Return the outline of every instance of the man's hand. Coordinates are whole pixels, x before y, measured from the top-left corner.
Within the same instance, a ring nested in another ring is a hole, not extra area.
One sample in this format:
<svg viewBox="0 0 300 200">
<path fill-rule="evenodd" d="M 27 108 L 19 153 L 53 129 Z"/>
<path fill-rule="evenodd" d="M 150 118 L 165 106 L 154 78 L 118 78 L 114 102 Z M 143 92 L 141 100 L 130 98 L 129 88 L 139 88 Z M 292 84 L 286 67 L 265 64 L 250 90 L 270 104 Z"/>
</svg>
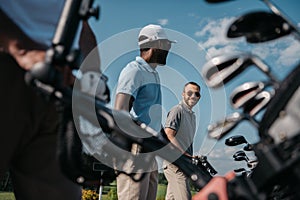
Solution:
<svg viewBox="0 0 300 200">
<path fill-rule="evenodd" d="M 44 61 L 45 57 L 45 51 L 41 50 L 32 50 L 22 49 L 18 47 L 18 42 L 16 41 L 10 41 L 8 45 L 8 49 L 7 50 L 10 55 L 13 56 L 19 65 L 21 67 L 26 70 L 30 70 L 36 63 Z"/>
<path fill-rule="evenodd" d="M 176 138 L 176 136 L 177 132 L 174 130 L 170 128 L 165 128 L 165 132 L 170 142 L 179 149 L 182 153 L 183 154 L 189 157 L 192 157 L 192 155 L 188 154 L 181 146 Z"/>
<path fill-rule="evenodd" d="M 211 199 L 228 200 L 227 185 L 228 181 L 232 180 L 235 177 L 235 173 L 233 172 L 229 172 L 223 177 L 219 176 L 213 177 L 207 185 L 203 188 L 195 195 L 193 196 L 192 200 L 207 200 Z"/>
<path fill-rule="evenodd" d="M 33 65 L 44 60 L 45 56 L 45 51 L 47 48 L 45 45 L 39 44 L 34 41 L 27 36 L 17 25 L 0 10 L 0 51 L 11 55 L 17 61 L 21 68 L 27 70 L 31 69 Z"/>
</svg>

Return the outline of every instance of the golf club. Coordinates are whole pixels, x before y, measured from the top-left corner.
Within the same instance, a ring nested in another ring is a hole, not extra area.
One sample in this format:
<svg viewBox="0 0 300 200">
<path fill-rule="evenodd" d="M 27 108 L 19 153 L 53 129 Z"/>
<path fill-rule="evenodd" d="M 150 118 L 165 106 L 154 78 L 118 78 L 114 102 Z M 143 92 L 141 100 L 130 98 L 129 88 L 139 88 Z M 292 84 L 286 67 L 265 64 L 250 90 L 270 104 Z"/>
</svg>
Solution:
<svg viewBox="0 0 300 200">
<path fill-rule="evenodd" d="M 236 155 L 238 156 L 234 157 L 234 160 L 237 161 L 246 161 L 247 165 L 247 167 L 250 167 L 248 168 L 253 169 L 257 164 L 258 163 L 257 160 L 250 161 L 248 157 L 245 155 L 246 156 L 240 155 Z"/>
<path fill-rule="evenodd" d="M 278 16 L 279 21 L 283 22 L 285 23 L 281 23 L 281 25 L 285 26 L 283 29 L 284 32 L 282 32 L 278 35 L 284 35 L 283 33 L 287 34 L 287 33 L 292 31 L 297 39 L 300 40 L 300 31 L 298 27 L 295 23 L 291 21 L 283 11 L 279 9 L 279 7 L 274 4 L 271 0 L 261 0 L 273 13 L 274 14 Z M 211 3 L 216 3 L 229 2 L 233 0 L 231 0 L 205 0 L 206 2 Z M 264 23 L 263 22 L 264 26 L 268 26 L 268 29 L 269 29 L 272 27 L 267 25 L 269 24 L 268 23 Z M 274 35 L 274 32 L 272 32 L 274 39 L 277 34 Z M 260 23 L 258 19 L 254 22 L 259 23 Z M 265 42 L 267 38 L 267 37 L 265 34 Z M 250 25 L 245 23 L 246 26 Z M 274 19 L 276 18 L 272 17 L 270 17 Z M 261 18 L 264 22 L 265 20 Z M 278 28 L 276 32 L 280 31 L 278 30 Z M 283 25 L 286 24 L 287 24 L 287 26 Z M 264 30 L 265 30 L 265 28 L 261 29 Z M 280 28 L 281 32 L 282 31 L 281 29 L 283 28 Z M 262 35 L 264 34 L 259 33 Z M 277 28 L 279 27 L 277 26 L 276 26 Z M 279 25 L 280 25 L 280 24 L 276 24 Z"/>
<path fill-rule="evenodd" d="M 250 160 L 249 158 L 244 151 L 240 150 L 238 151 L 234 154 L 233 155 L 234 160 L 237 161 L 246 161 L 248 167 L 251 169 L 255 168 L 258 163 L 258 160 Z"/>
<path fill-rule="evenodd" d="M 234 169 L 234 172 L 238 173 L 247 171 L 244 169 L 246 168 L 236 168 L 238 169 Z"/>
<path fill-rule="evenodd" d="M 235 135 L 230 137 L 225 140 L 225 145 L 230 146 L 236 146 L 242 144 L 246 144 L 243 148 L 244 151 L 252 151 L 253 149 L 252 145 L 248 143 L 244 136 L 240 135 Z"/>
<path fill-rule="evenodd" d="M 257 43 L 264 42 L 272 40 L 288 35 L 293 31 L 291 27 L 282 17 L 277 15 L 273 13 L 262 11 L 255 11 L 250 13 L 243 15 L 237 18 L 229 27 L 227 34 L 227 38 L 234 38 L 244 36 L 247 42 L 252 43 Z"/>
<path fill-rule="evenodd" d="M 247 156 L 238 155 L 234 155 L 233 157 L 235 161 L 246 161 L 248 164 L 249 160 Z"/>
<path fill-rule="evenodd" d="M 258 82 L 247 82 L 239 86 L 234 89 L 230 96 L 230 101 L 231 105 L 234 109 L 238 109 L 242 107 L 249 101 L 252 99 L 270 84 L 266 83 L 260 81 Z"/>
<path fill-rule="evenodd" d="M 279 16 L 286 21 L 287 24 L 291 27 L 296 38 L 296 39 L 300 41 L 300 30 L 298 26 L 288 18 L 286 14 L 281 10 L 280 10 L 278 6 L 277 6 L 270 0 L 260 0 L 262 1 L 268 6 L 273 13 Z"/>
<path fill-rule="evenodd" d="M 208 136 L 211 138 L 219 140 L 223 138 L 223 137 L 237 126 L 241 121 L 245 120 L 249 120 L 252 125 L 257 128 L 258 128 L 259 123 L 253 118 L 250 118 L 247 114 L 243 114 L 238 112 L 235 112 L 225 117 L 224 119 L 209 125 L 207 129 L 208 131 Z"/>
<path fill-rule="evenodd" d="M 272 98 L 272 96 L 275 94 L 268 91 L 263 91 L 258 94 L 250 101 L 248 101 L 248 103 L 244 105 L 243 110 L 244 113 L 248 113 L 250 117 L 252 117 L 254 116 L 260 111 L 266 107 Z"/>
<path fill-rule="evenodd" d="M 271 93 L 267 91 L 262 91 L 256 96 L 246 104 L 243 110 L 243 113 L 235 112 L 229 115 L 222 120 L 215 123 L 209 125 L 207 129 L 208 129 L 208 133 L 209 137 L 219 140 L 224 137 L 224 136 L 238 125 L 241 121 L 245 120 L 249 120 L 249 121 L 253 126 L 257 128 L 259 127 L 259 122 L 253 117 L 257 114 L 263 109 L 265 108 L 270 101 L 272 97 Z"/>
<path fill-rule="evenodd" d="M 237 152 L 233 154 L 233 158 L 235 159 L 236 158 L 240 158 L 244 157 L 245 158 L 241 160 L 245 160 L 249 161 L 249 159 L 244 151 L 240 150 L 238 151 Z"/>
<path fill-rule="evenodd" d="M 206 82 L 209 87 L 216 88 L 220 87 L 225 84 L 244 71 L 248 67 L 252 65 L 256 66 L 260 70 L 266 75 L 270 78 L 270 82 L 276 86 L 277 86 L 279 81 L 275 77 L 271 72 L 269 67 L 258 57 L 250 53 L 237 53 L 239 54 L 225 55 L 217 56 L 208 61 L 203 67 L 202 74 Z"/>
</svg>

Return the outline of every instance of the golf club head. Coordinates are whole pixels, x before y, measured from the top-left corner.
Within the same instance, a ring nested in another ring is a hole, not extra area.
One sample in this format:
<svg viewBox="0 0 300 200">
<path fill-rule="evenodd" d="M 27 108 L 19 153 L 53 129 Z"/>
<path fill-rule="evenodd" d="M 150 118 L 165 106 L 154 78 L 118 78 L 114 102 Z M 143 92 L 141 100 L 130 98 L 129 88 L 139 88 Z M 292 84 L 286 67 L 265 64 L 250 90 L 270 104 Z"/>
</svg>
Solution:
<svg viewBox="0 0 300 200">
<path fill-rule="evenodd" d="M 234 172 L 238 173 L 241 172 L 245 172 L 246 171 L 245 168 L 236 168 L 238 169 L 234 169 Z"/>
<path fill-rule="evenodd" d="M 239 86 L 234 89 L 230 96 L 230 101 L 231 105 L 234 109 L 238 109 L 242 107 L 249 101 L 252 99 L 260 92 L 264 89 L 266 85 L 262 82 L 247 82 Z"/>
<path fill-rule="evenodd" d="M 228 30 L 227 35 L 228 38 L 234 38 L 244 36 L 249 43 L 257 43 L 264 42 L 276 39 L 282 37 L 291 33 L 293 29 L 291 27 L 282 17 L 273 13 L 268 12 L 264 11 L 256 11 L 244 15 L 240 17 L 231 24 Z"/>
<path fill-rule="evenodd" d="M 255 168 L 257 166 L 258 162 L 258 160 L 252 160 L 247 162 L 247 167 L 249 167 L 251 169 Z"/>
<path fill-rule="evenodd" d="M 253 65 L 266 74 L 272 81 L 276 81 L 274 77 L 270 72 L 270 68 L 260 59 L 256 56 L 249 53 L 236 53 L 236 54 L 216 56 L 204 64 L 202 71 L 202 75 L 207 85 L 212 88 L 216 88 L 220 87 L 228 82 L 245 70 L 248 66 Z"/>
<path fill-rule="evenodd" d="M 205 80 L 208 86 L 213 88 L 217 88 L 228 82 L 238 74 L 242 71 L 246 63 L 248 56 L 243 54 L 236 54 L 232 55 L 225 55 L 217 56 L 208 61 L 203 67 L 202 73 Z"/>
<path fill-rule="evenodd" d="M 243 108 L 243 112 L 248 114 L 251 117 L 255 116 L 258 113 L 266 107 L 272 98 L 273 94 L 270 93 L 272 92 L 267 91 L 263 91 L 258 94 L 246 104 L 245 104 Z"/>
<path fill-rule="evenodd" d="M 207 129 L 208 129 L 208 136 L 211 138 L 219 140 L 224 137 L 224 136 L 238 125 L 240 121 L 242 121 L 244 118 L 245 117 L 241 114 L 237 112 L 235 112 L 225 118 L 225 119 L 209 125 Z"/>
<path fill-rule="evenodd" d="M 233 154 L 233 158 L 240 157 L 244 157 L 248 158 L 245 152 L 241 150 L 238 151 Z"/>
<path fill-rule="evenodd" d="M 245 151 L 253 151 L 253 145 L 248 143 L 243 147 L 244 152 Z"/>
<path fill-rule="evenodd" d="M 236 146 L 242 144 L 247 144 L 247 142 L 244 136 L 240 135 L 234 135 L 236 136 L 232 136 L 230 137 L 225 140 L 225 144 L 228 146 Z"/>
<path fill-rule="evenodd" d="M 243 156 L 238 156 L 234 157 L 234 160 L 237 161 L 244 161 L 248 162 L 247 158 Z"/>
</svg>

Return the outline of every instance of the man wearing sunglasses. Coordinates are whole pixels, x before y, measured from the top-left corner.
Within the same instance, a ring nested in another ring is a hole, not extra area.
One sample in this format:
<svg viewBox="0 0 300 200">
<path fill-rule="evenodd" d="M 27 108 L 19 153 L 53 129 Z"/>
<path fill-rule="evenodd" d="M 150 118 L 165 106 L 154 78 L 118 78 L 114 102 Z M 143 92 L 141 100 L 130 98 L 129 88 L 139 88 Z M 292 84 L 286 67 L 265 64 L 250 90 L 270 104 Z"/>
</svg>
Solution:
<svg viewBox="0 0 300 200">
<path fill-rule="evenodd" d="M 132 118 L 147 125 L 158 132 L 161 130 L 161 119 L 162 115 L 161 102 L 161 89 L 159 75 L 155 68 L 166 64 L 166 60 L 173 41 L 169 40 L 162 26 L 150 24 L 141 29 L 138 39 L 138 43 L 140 48 L 140 56 L 137 56 L 135 60 L 131 62 L 124 68 L 120 74 L 117 88 L 114 108 L 117 110 L 124 110 L 131 113 Z M 155 200 L 156 196 L 158 179 L 158 172 L 157 165 L 154 155 L 149 162 L 149 169 L 143 169 L 144 178 L 140 181 L 137 182 L 131 179 L 131 177 L 121 172 L 117 177 L 117 187 L 118 199 L 143 200 Z M 129 160 L 120 171 L 132 171 L 137 164 L 136 161 Z M 138 144 L 132 144 L 130 151 L 134 154 L 145 153 Z"/>
<path fill-rule="evenodd" d="M 171 109 L 168 114 L 165 125 L 165 132 L 167 137 L 170 141 L 173 144 L 184 154 L 191 157 L 193 156 L 193 141 L 196 129 L 196 120 L 194 112 L 193 113 L 192 108 L 197 104 L 201 97 L 200 91 L 201 89 L 197 83 L 193 82 L 189 82 L 185 84 L 184 89 L 182 93 L 182 101 Z M 176 166 L 171 163 L 164 161 L 164 173 L 168 183 L 166 195 L 166 200 L 187 200 L 191 199 L 191 194 L 190 190 L 188 177 Z"/>
</svg>

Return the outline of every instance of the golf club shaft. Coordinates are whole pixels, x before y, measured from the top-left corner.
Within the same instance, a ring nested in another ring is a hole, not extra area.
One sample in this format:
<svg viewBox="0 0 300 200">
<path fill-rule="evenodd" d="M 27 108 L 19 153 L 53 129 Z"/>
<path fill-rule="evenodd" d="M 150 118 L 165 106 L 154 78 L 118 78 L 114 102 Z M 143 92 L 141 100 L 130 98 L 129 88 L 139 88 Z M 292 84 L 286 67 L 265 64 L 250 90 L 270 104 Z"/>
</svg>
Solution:
<svg viewBox="0 0 300 200">
<path fill-rule="evenodd" d="M 300 41 L 300 31 L 298 27 L 287 17 L 288 16 L 284 14 L 283 11 L 278 8 L 278 6 L 277 6 L 270 0 L 260 0 L 262 1 L 268 6 L 273 13 L 282 17 L 289 25 L 290 26 L 291 26 L 294 31 L 294 36 L 295 34 L 296 39 Z"/>
<path fill-rule="evenodd" d="M 276 76 L 272 74 L 270 70 L 270 67 L 258 57 L 256 56 L 255 55 L 252 59 L 252 62 L 264 73 L 270 78 L 271 82 L 271 84 L 275 87 L 273 88 L 278 88 L 279 84 L 279 82 L 278 78 L 274 77 Z"/>
</svg>

